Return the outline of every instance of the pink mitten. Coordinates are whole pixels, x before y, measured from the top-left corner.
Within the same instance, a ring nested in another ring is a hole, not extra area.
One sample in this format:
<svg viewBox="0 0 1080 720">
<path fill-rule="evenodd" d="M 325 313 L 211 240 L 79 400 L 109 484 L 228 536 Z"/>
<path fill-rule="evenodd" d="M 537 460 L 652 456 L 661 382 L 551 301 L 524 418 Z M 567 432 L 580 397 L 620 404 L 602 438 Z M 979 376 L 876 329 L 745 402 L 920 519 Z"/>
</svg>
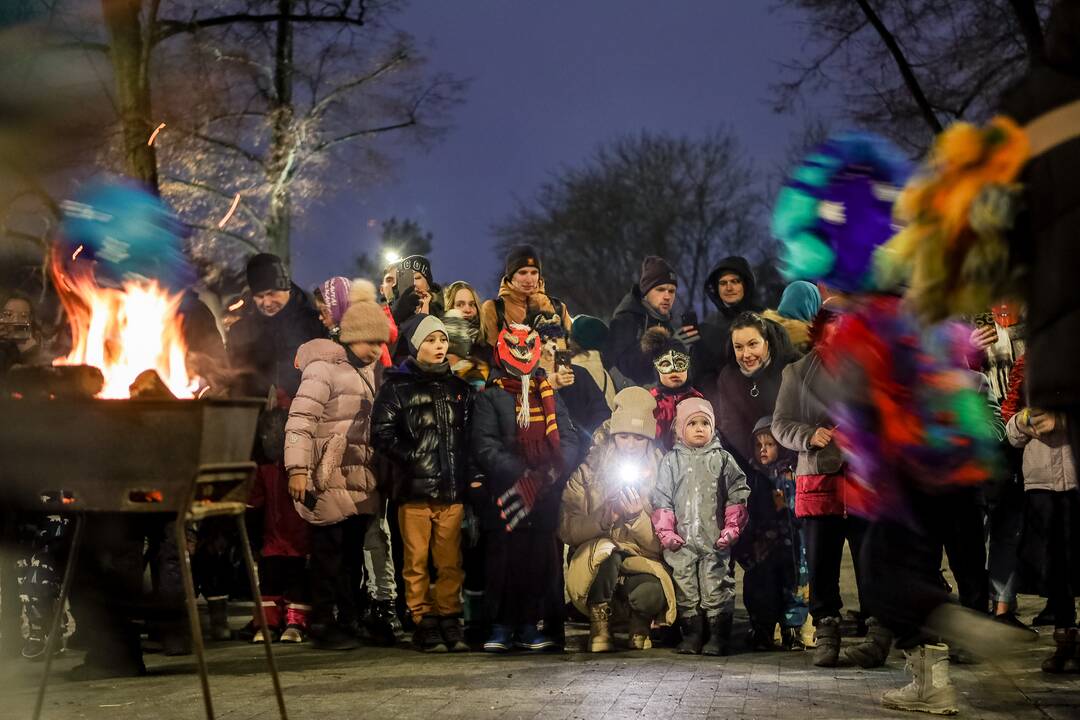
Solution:
<svg viewBox="0 0 1080 720">
<path fill-rule="evenodd" d="M 673 552 L 679 551 L 685 544 L 685 540 L 676 533 L 676 517 L 671 509 L 655 509 L 651 517 L 655 533 L 663 549 Z"/>
<path fill-rule="evenodd" d="M 748 521 L 748 512 L 745 504 L 738 504 L 725 507 L 725 522 L 715 546 L 718 550 L 726 550 L 736 544 Z"/>
</svg>

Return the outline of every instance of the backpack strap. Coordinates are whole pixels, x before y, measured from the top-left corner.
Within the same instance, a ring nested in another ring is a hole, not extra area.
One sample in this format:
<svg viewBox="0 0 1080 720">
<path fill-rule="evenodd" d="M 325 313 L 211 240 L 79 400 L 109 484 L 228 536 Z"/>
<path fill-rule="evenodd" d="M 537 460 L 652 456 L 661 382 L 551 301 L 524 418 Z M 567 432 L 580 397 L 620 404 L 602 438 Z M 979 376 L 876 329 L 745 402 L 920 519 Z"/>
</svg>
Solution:
<svg viewBox="0 0 1080 720">
<path fill-rule="evenodd" d="M 1080 100 L 1076 100 L 1070 103 L 1060 106 L 1033 119 L 1023 127 L 1030 143 L 1030 154 L 1029 161 L 1070 140 L 1080 137 Z"/>
</svg>

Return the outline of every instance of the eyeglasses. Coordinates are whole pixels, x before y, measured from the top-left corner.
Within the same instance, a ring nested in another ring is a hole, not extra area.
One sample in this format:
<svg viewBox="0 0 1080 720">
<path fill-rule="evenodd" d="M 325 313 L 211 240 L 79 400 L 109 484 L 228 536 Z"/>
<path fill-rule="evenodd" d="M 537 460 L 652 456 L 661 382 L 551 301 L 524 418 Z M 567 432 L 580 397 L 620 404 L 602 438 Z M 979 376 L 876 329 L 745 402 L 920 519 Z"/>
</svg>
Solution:
<svg viewBox="0 0 1080 720">
<path fill-rule="evenodd" d="M 689 370 L 690 362 L 690 357 L 684 353 L 671 350 L 658 357 L 654 362 L 654 366 L 661 375 L 686 372 Z"/>
</svg>

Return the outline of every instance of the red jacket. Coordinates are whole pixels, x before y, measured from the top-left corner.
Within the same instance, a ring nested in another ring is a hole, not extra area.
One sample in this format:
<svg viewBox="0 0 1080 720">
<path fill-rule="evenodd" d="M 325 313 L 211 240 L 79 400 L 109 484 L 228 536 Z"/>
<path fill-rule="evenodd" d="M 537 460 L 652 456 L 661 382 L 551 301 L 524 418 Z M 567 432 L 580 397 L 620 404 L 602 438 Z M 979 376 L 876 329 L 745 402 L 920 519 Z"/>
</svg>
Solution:
<svg viewBox="0 0 1080 720">
<path fill-rule="evenodd" d="M 387 317 L 390 335 L 388 343 L 383 343 L 381 352 L 380 363 L 383 367 L 388 368 L 392 366 L 392 362 L 389 347 L 394 345 L 397 340 L 399 331 L 396 323 L 393 317 L 392 311 L 389 305 L 383 305 L 382 308 Z"/>
</svg>

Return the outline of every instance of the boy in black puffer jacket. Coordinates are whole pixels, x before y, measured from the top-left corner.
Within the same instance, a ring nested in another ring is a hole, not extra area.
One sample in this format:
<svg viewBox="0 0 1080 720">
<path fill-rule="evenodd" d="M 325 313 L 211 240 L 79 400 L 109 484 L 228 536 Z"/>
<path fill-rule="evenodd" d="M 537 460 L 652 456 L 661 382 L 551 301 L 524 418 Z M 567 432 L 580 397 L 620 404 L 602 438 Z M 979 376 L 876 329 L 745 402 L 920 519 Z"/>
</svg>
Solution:
<svg viewBox="0 0 1080 720">
<path fill-rule="evenodd" d="M 461 550 L 461 531 L 468 451 L 467 438 L 472 390 L 468 384 L 453 374 L 446 360 L 448 337 L 442 321 L 431 315 L 418 315 L 402 328 L 401 340 L 408 343 L 410 355 L 399 368 L 387 372 L 372 409 L 372 446 L 388 456 L 397 467 L 393 496 L 399 504 L 398 516 L 404 550 L 403 574 L 407 606 L 417 626 L 414 643 L 425 652 L 467 651 L 461 628 L 463 570 Z M 429 555 L 438 575 L 433 588 L 429 575 Z"/>
</svg>

